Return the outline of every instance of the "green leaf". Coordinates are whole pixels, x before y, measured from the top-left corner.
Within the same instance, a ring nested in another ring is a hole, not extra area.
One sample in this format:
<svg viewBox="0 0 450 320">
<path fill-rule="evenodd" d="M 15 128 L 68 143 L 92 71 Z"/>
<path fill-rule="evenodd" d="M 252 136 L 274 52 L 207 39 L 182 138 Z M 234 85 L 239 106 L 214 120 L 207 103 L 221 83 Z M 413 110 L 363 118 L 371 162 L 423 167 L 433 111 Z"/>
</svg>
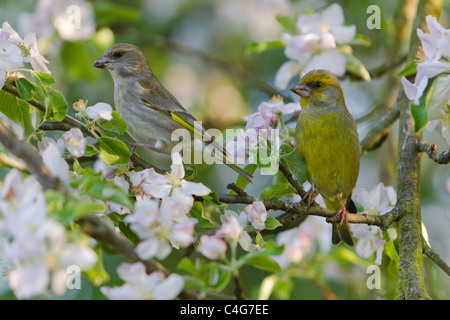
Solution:
<svg viewBox="0 0 450 320">
<path fill-rule="evenodd" d="M 129 223 L 119 222 L 118 225 L 119 229 L 122 233 L 128 239 L 136 246 L 140 241 L 140 240 L 136 233 L 132 230 L 131 231 L 130 225 Z"/>
<path fill-rule="evenodd" d="M 189 213 L 189 215 L 193 218 L 197 219 L 197 226 L 207 228 L 214 227 L 214 223 L 208 218 L 204 215 L 204 212 L 202 203 L 195 201 L 192 208 Z"/>
<path fill-rule="evenodd" d="M 279 48 L 284 48 L 285 44 L 281 41 L 268 41 L 266 42 L 251 42 L 250 44 L 245 51 L 245 54 L 250 54 L 259 53 L 264 51 L 268 49 Z"/>
<path fill-rule="evenodd" d="M 126 145 L 121 141 L 117 139 L 108 137 L 102 137 L 98 139 L 100 151 L 99 157 L 106 163 L 110 165 L 127 164 L 130 156 L 130 152 Z"/>
<path fill-rule="evenodd" d="M 281 272 L 281 267 L 269 256 L 276 256 L 281 254 L 284 250 L 284 246 L 278 246 L 272 241 L 274 240 L 270 240 L 264 245 L 264 250 L 260 251 L 253 251 L 240 258 L 240 263 L 246 263 L 263 270 L 279 273 Z"/>
<path fill-rule="evenodd" d="M 268 217 L 265 222 L 265 229 L 269 230 L 273 230 L 282 225 L 278 220 L 273 217 Z"/>
<path fill-rule="evenodd" d="M 367 70 L 362 62 L 352 54 L 345 51 L 342 51 L 346 58 L 346 70 L 351 73 L 366 81 L 370 81 L 371 79 L 369 72 Z"/>
<path fill-rule="evenodd" d="M 101 121 L 100 126 L 106 130 L 116 132 L 122 135 L 126 132 L 127 126 L 126 122 L 125 121 L 122 117 L 117 111 L 113 111 L 112 114 L 112 119 L 108 121 Z"/>
<path fill-rule="evenodd" d="M 90 280 L 94 285 L 98 287 L 106 283 L 110 280 L 110 276 L 109 274 L 105 269 L 103 262 L 102 246 L 100 245 L 96 245 L 93 249 L 96 253 L 98 257 L 97 261 L 95 265 L 92 269 L 83 272 Z"/>
<path fill-rule="evenodd" d="M 411 61 L 400 71 L 397 73 L 395 75 L 400 78 L 405 77 L 409 77 L 414 75 L 417 73 L 416 64 L 418 62 L 414 61 Z"/>
<path fill-rule="evenodd" d="M 278 263 L 269 257 L 265 256 L 253 256 L 247 259 L 246 258 L 246 263 L 260 269 L 275 273 L 281 273 L 281 268 Z"/>
<path fill-rule="evenodd" d="M 369 38 L 363 35 L 358 33 L 350 42 L 349 45 L 354 46 L 364 46 L 368 47 L 371 46 L 371 42 Z"/>
<path fill-rule="evenodd" d="M 414 124 L 416 132 L 420 130 L 425 127 L 428 121 L 428 111 L 432 98 L 437 81 L 439 77 L 435 77 L 429 80 L 427 86 L 419 100 L 419 105 L 412 104 L 410 105 L 412 117 L 414 118 Z"/>
<path fill-rule="evenodd" d="M 288 194 L 292 193 L 296 193 L 296 190 L 288 183 L 278 183 L 280 184 L 275 184 L 270 186 L 263 190 L 263 191 L 260 196 L 260 198 L 262 198 L 269 199 L 274 197 L 276 198 L 280 198 Z"/>
<path fill-rule="evenodd" d="M 201 278 L 202 274 L 201 276 L 200 270 L 197 270 L 197 269 L 193 262 L 187 257 L 186 257 L 182 259 L 177 266 L 178 269 L 186 271 L 194 275 L 198 278 Z"/>
<path fill-rule="evenodd" d="M 49 214 L 53 216 L 54 218 L 65 226 L 69 226 L 72 222 L 81 218 L 84 216 L 104 211 L 105 207 L 104 205 L 95 201 L 91 199 L 80 199 L 76 198 L 66 199 L 64 195 L 60 192 L 56 190 L 47 190 L 45 193 L 45 201 L 46 201 Z"/>
<path fill-rule="evenodd" d="M 291 152 L 283 155 L 281 155 L 280 159 L 286 164 L 289 170 L 293 174 L 300 185 L 304 183 L 307 180 L 308 176 L 307 170 L 305 165 L 303 161 L 299 155 L 294 151 Z"/>
<path fill-rule="evenodd" d="M 298 32 L 296 26 L 296 18 L 292 17 L 284 16 L 276 16 L 276 18 L 277 22 L 281 25 L 284 30 L 289 33 L 294 34 Z"/>
<path fill-rule="evenodd" d="M 53 89 L 48 92 L 45 98 L 45 104 L 46 108 L 45 119 L 50 122 L 58 122 L 62 121 L 65 117 L 67 113 L 68 107 L 67 103 L 63 95 L 58 91 Z"/>
<path fill-rule="evenodd" d="M 388 269 L 391 274 L 391 275 L 396 276 L 398 272 L 399 262 L 399 257 L 394 244 L 387 231 L 388 230 L 384 230 L 383 233 L 383 238 L 386 240 L 384 248 L 384 255 L 388 257 L 389 259 L 388 265 Z"/>
<path fill-rule="evenodd" d="M 33 71 L 32 74 L 35 84 L 40 87 L 47 90 L 48 89 L 56 82 L 54 78 L 50 75 L 46 73 L 38 71 Z"/>
<path fill-rule="evenodd" d="M 27 140 L 34 132 L 34 128 L 32 122 L 32 117 L 33 111 L 32 106 L 20 98 L 6 92 L 7 91 L 0 90 L 0 112 L 4 114 L 7 118 L 16 123 L 22 127 L 24 131 L 23 137 Z"/>
<path fill-rule="evenodd" d="M 95 155 L 97 155 L 99 152 L 95 147 L 89 144 L 87 144 L 86 147 L 84 155 L 85 157 L 89 157 Z"/>
<path fill-rule="evenodd" d="M 35 89 L 34 85 L 30 83 L 27 79 L 23 78 L 16 78 L 15 80 L 16 86 L 20 95 L 24 100 L 28 101 L 32 99 L 33 97 L 33 90 Z"/>
<path fill-rule="evenodd" d="M 91 168 L 87 167 L 84 170 L 81 176 L 74 178 L 69 179 L 69 183 L 71 187 L 78 189 L 81 195 L 88 195 L 96 199 L 99 199 L 105 201 L 111 201 L 124 206 L 133 211 L 133 203 L 130 198 L 127 194 L 123 189 L 116 185 L 111 181 L 105 180 L 98 174 L 94 173 Z"/>
<path fill-rule="evenodd" d="M 194 275 L 197 281 L 190 280 L 190 284 L 194 284 L 198 288 L 206 292 L 218 292 L 225 288 L 229 282 L 231 278 L 231 273 L 229 269 L 224 267 L 216 262 L 205 262 L 197 258 L 195 266 L 190 259 L 186 257 L 182 260 L 180 262 L 177 267 L 182 270 L 186 271 Z"/>
</svg>

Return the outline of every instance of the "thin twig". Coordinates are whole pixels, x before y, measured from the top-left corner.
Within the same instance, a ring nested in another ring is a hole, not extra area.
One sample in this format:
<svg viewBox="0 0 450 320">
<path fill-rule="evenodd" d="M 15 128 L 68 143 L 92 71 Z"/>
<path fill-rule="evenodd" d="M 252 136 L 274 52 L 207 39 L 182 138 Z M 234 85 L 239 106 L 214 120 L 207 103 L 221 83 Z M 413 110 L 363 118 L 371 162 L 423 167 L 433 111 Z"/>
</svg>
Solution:
<svg viewBox="0 0 450 320">
<path fill-rule="evenodd" d="M 439 164 L 446 164 L 450 163 L 450 149 L 447 151 L 445 151 L 440 154 L 437 153 L 435 144 L 429 144 L 423 141 L 417 141 L 416 144 L 417 144 L 417 148 L 419 152 L 425 152 L 431 160 L 432 160 Z"/>
<path fill-rule="evenodd" d="M 239 187 L 234 183 L 231 183 L 227 185 L 226 188 L 235 192 L 237 195 L 245 197 L 249 195 L 244 191 L 244 190 Z"/>
<path fill-rule="evenodd" d="M 251 196 L 246 196 L 222 194 L 218 194 L 219 201 L 230 204 L 251 204 L 256 201 L 262 201 L 264 204 L 267 210 L 283 211 L 287 214 L 282 216 L 277 220 L 283 225 L 287 225 L 298 219 L 303 218 L 310 215 L 319 216 L 327 218 L 327 222 L 336 222 L 336 212 L 318 205 L 307 208 L 303 203 L 293 203 L 275 198 L 270 199 L 258 198 Z M 390 225 L 398 219 L 398 213 L 396 208 L 388 213 L 379 216 L 347 213 L 348 222 L 351 223 L 372 225 L 376 225 L 383 229 L 387 229 Z"/>
<path fill-rule="evenodd" d="M 235 295 L 238 300 L 247 300 L 246 296 L 244 294 L 242 280 L 239 274 L 235 274 L 233 278 L 234 278 L 235 287 L 234 291 Z"/>
<path fill-rule="evenodd" d="M 449 276 L 450 276 L 450 266 L 445 263 L 442 259 L 439 254 L 438 254 L 429 246 L 427 242 L 423 239 L 423 253 L 429 258 L 442 270 Z"/>
<path fill-rule="evenodd" d="M 288 181 L 297 192 L 303 199 L 306 194 L 306 193 L 302 187 L 298 182 L 298 181 L 294 179 L 292 174 L 290 172 L 287 167 L 280 162 L 279 163 L 279 170 L 281 171 Z"/>
</svg>

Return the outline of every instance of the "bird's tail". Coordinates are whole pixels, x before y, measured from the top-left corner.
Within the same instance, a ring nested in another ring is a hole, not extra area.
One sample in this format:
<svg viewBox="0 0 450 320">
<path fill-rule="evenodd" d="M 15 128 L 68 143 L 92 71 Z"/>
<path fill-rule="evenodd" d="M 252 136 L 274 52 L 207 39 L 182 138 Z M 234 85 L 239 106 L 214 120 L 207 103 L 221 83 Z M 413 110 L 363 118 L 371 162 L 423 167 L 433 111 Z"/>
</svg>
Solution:
<svg viewBox="0 0 450 320">
<path fill-rule="evenodd" d="M 227 164 L 228 168 L 229 167 L 243 177 L 248 181 L 251 183 L 252 183 L 253 175 L 250 174 L 250 173 L 236 165 L 237 164 Z"/>
<path fill-rule="evenodd" d="M 348 224 L 345 219 L 341 222 L 337 222 L 332 224 L 332 243 L 335 245 L 339 244 L 342 241 L 350 246 L 354 246 L 354 240 L 350 228 Z M 327 208 L 334 210 L 339 210 L 340 207 L 339 200 L 334 200 L 324 199 L 326 204 Z M 345 204 L 346 211 L 350 213 L 357 213 L 357 209 L 355 204 L 350 197 Z"/>
<path fill-rule="evenodd" d="M 204 144 L 206 145 L 213 144 L 215 149 L 219 150 L 220 153 L 219 158 L 220 156 L 223 162 L 223 163 L 243 177 L 252 184 L 253 175 L 236 165 L 232 159 L 232 156 L 219 144 L 216 141 L 212 140 L 214 141 L 209 141 Z"/>
</svg>

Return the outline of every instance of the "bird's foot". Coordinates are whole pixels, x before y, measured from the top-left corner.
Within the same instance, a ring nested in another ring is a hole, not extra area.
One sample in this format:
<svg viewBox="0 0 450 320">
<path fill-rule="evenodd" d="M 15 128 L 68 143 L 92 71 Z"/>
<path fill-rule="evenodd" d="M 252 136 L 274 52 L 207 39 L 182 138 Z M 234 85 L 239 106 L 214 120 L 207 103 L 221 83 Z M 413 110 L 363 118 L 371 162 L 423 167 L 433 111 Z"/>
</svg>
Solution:
<svg viewBox="0 0 450 320">
<path fill-rule="evenodd" d="M 308 209 L 312 204 L 314 201 L 316 194 L 315 190 L 311 189 L 310 191 L 306 192 L 303 198 L 304 201 L 306 201 L 306 205 Z"/>
<path fill-rule="evenodd" d="M 343 223 L 348 224 L 347 211 L 343 202 L 341 198 L 340 200 L 339 198 L 341 206 L 337 213 L 340 217 L 339 227 L 337 228 L 340 228 Z"/>
</svg>

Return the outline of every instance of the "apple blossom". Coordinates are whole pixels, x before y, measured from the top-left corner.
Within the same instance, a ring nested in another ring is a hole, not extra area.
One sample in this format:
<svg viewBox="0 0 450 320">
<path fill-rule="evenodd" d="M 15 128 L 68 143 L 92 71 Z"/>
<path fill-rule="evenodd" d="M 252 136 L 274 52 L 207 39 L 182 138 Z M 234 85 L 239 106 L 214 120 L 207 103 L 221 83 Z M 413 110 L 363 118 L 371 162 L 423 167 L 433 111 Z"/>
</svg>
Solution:
<svg viewBox="0 0 450 320">
<path fill-rule="evenodd" d="M 275 79 L 276 86 L 284 90 L 287 86 L 292 78 L 300 72 L 305 73 L 311 70 L 320 68 L 328 70 L 338 76 L 344 75 L 346 68 L 346 59 L 344 54 L 335 48 L 338 45 L 348 44 L 356 35 L 356 25 L 344 26 L 344 16 L 342 7 L 338 4 L 332 4 L 321 12 L 309 15 L 299 15 L 296 25 L 300 35 L 282 34 L 282 40 L 285 44 L 285 54 L 290 60 L 284 63 L 277 72 Z"/>
<path fill-rule="evenodd" d="M 112 113 L 113 109 L 112 108 L 109 104 L 101 102 L 99 102 L 92 106 L 86 108 L 87 116 L 92 120 L 96 120 L 100 118 L 108 121 L 112 119 Z"/>
<path fill-rule="evenodd" d="M 209 259 L 214 260 L 218 259 L 219 257 L 224 256 L 225 253 L 227 248 L 226 243 L 222 240 L 216 237 L 217 236 L 202 235 L 199 239 L 200 243 L 197 249 L 200 253 Z"/>
<path fill-rule="evenodd" d="M 364 213 L 370 215 L 379 215 L 387 213 L 392 209 L 396 202 L 396 193 L 393 187 L 385 187 L 381 182 L 369 192 L 364 189 L 355 190 L 353 197 L 353 200 L 364 208 Z M 376 253 L 375 264 L 381 264 L 382 255 L 385 242 L 382 230 L 377 226 L 372 226 L 361 224 L 351 224 L 351 228 L 354 237 L 358 239 L 356 250 L 357 254 L 363 257 L 368 257 L 375 253 Z M 391 239 L 395 239 L 397 235 L 395 229 L 390 228 L 388 231 Z"/>
<path fill-rule="evenodd" d="M 228 241 L 233 244 L 238 241 L 243 250 L 250 252 L 251 251 L 260 250 L 261 248 L 257 245 L 252 243 L 252 239 L 248 233 L 248 232 L 244 230 L 248 224 L 248 219 L 246 213 L 243 211 L 239 214 L 234 211 L 230 210 L 226 210 L 220 217 L 222 224 L 221 228 L 215 233 L 217 237 L 226 239 Z"/>
<path fill-rule="evenodd" d="M 88 270 L 93 267 L 97 260 L 97 256 L 91 248 L 82 244 L 69 242 L 64 227 L 48 215 L 47 209 L 42 188 L 33 176 L 23 180 L 19 172 L 14 169 L 9 172 L 0 188 L 0 257 L 9 261 L 7 276 L 10 287 L 18 298 L 27 298 L 45 293 L 51 288 L 55 294 L 62 295 L 66 291 L 68 274 L 65 269 L 72 265 L 76 265 L 82 270 Z"/>
<path fill-rule="evenodd" d="M 107 297 L 112 300 L 167 300 L 176 298 L 183 288 L 184 286 L 184 280 L 179 274 L 172 274 L 166 278 L 162 272 L 156 271 L 148 275 L 144 265 L 141 261 L 133 264 L 122 263 L 118 266 L 117 271 L 119 275 L 125 282 L 121 287 L 101 287 L 101 292 Z"/>
<path fill-rule="evenodd" d="M 84 155 L 85 150 L 87 142 L 86 141 L 80 129 L 78 128 L 73 128 L 68 131 L 64 133 L 62 137 L 63 137 L 64 144 L 67 150 L 75 157 L 80 157 Z"/>
<path fill-rule="evenodd" d="M 265 227 L 265 221 L 267 218 L 267 211 L 262 201 L 256 201 L 252 204 L 246 206 L 245 211 L 248 220 L 256 230 L 263 230 Z"/>
<path fill-rule="evenodd" d="M 430 15 L 426 17 L 426 22 L 430 33 L 424 33 L 421 29 L 417 29 L 417 33 L 422 45 L 422 55 L 418 64 L 417 65 L 417 71 L 414 85 L 403 76 L 401 80 L 406 96 L 417 105 L 428 83 L 428 80 L 442 73 L 449 72 L 450 70 L 450 63 L 448 60 L 450 57 L 450 45 L 448 44 L 450 37 L 450 30 L 443 27 L 438 23 L 435 17 Z"/>
</svg>

